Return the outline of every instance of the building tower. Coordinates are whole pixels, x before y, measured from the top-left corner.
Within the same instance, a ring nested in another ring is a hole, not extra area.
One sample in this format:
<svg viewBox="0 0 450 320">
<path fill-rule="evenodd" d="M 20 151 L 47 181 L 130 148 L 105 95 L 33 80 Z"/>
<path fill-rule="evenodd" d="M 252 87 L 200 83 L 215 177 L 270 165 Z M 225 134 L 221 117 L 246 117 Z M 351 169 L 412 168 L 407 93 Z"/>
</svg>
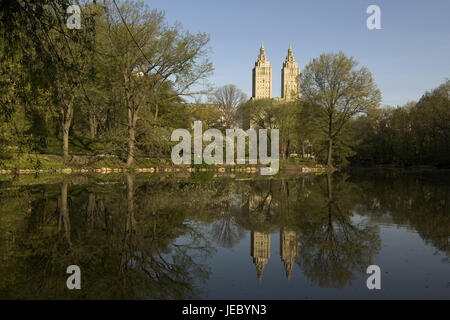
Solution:
<svg viewBox="0 0 450 320">
<path fill-rule="evenodd" d="M 300 91 L 300 82 L 298 76 L 300 75 L 300 71 L 294 57 L 291 45 L 290 45 L 288 50 L 288 54 L 284 63 L 283 64 L 281 80 L 281 98 L 288 100 L 294 99 L 299 97 Z"/>
<path fill-rule="evenodd" d="M 265 98 L 272 98 L 272 69 L 269 62 L 266 57 L 265 50 L 263 44 L 261 44 L 260 53 L 253 69 L 252 88 L 252 98 L 256 99 Z"/>
<path fill-rule="evenodd" d="M 268 261 L 270 257 L 270 233 L 264 233 L 252 231 L 251 236 L 251 256 L 253 257 L 253 261 L 256 267 L 257 271 L 258 280 L 262 280 L 263 270 Z"/>
<path fill-rule="evenodd" d="M 280 233 L 280 244 L 281 260 L 283 261 L 286 274 L 286 278 L 290 279 L 292 269 L 298 254 L 298 240 L 296 232 L 282 229 Z"/>
</svg>

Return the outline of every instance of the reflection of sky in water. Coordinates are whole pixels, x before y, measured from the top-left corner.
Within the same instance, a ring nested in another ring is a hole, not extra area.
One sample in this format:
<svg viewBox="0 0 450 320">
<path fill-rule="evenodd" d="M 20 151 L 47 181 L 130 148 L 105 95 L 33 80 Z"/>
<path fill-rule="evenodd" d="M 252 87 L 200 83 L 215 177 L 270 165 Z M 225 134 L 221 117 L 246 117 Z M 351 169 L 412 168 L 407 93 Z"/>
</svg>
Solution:
<svg viewBox="0 0 450 320">
<path fill-rule="evenodd" d="M 382 274 L 382 291 L 369 291 L 366 286 L 367 274 L 354 273 L 354 279 L 349 286 L 341 289 L 325 288 L 320 288 L 306 278 L 297 264 L 294 265 L 290 280 L 286 279 L 285 271 L 280 256 L 280 237 L 279 232 L 272 233 L 270 258 L 264 269 L 263 280 L 258 280 L 255 266 L 252 261 L 250 231 L 246 231 L 245 237 L 233 248 L 223 248 L 217 247 L 217 252 L 207 260 L 211 268 L 211 275 L 209 280 L 206 284 L 207 294 L 201 298 L 210 299 L 266 299 L 368 299 L 376 298 L 383 299 L 425 298 L 449 298 L 450 265 L 443 260 L 448 259 L 443 253 L 438 251 L 430 245 L 426 245 L 417 233 L 409 230 L 392 225 L 380 227 L 380 233 L 382 244 L 382 248 L 379 254 L 374 257 L 373 263 L 380 266 Z"/>
<path fill-rule="evenodd" d="M 35 199 L 24 205 L 20 191 L 14 196 L 6 189 L 0 189 L 3 201 L 0 205 L 0 230 L 23 230 L 21 242 L 27 243 L 54 236 L 62 252 L 45 246 L 35 253 L 29 250 L 24 253 L 38 258 L 22 259 L 24 245 L 13 247 L 7 238 L 0 237 L 2 248 L 16 248 L 9 257 L 4 258 L 5 265 L 15 262 L 10 257 L 16 253 L 20 268 L 12 279 L 28 279 L 17 285 L 27 285 L 31 270 L 37 268 L 36 277 L 43 279 L 50 276 L 32 264 L 47 257 L 65 264 L 71 251 L 66 246 L 66 237 L 70 236 L 73 248 L 82 257 L 85 252 L 88 259 L 80 262 L 82 270 L 91 267 L 90 263 L 98 258 L 114 265 L 103 266 L 109 270 L 94 269 L 100 282 L 102 272 L 114 279 L 118 261 L 125 262 L 130 276 L 138 279 L 137 284 L 127 280 L 133 286 L 144 283 L 146 274 L 154 279 L 139 290 L 138 297 L 158 297 L 158 290 L 169 290 L 161 296 L 170 296 L 171 288 L 154 286 L 157 279 L 165 279 L 164 286 L 177 282 L 192 287 L 192 294 L 204 299 L 367 299 L 450 298 L 449 225 L 445 209 L 448 205 L 448 184 L 443 183 L 429 186 L 434 192 L 423 192 L 421 182 L 414 177 L 409 180 L 393 179 L 397 187 L 383 193 L 384 179 L 379 186 L 370 179 L 341 180 L 337 175 L 333 181 L 331 198 L 326 176 L 286 180 L 277 179 L 253 181 L 213 180 L 209 182 L 176 182 L 165 185 L 158 182 L 136 181 L 133 198 L 112 184 L 91 185 L 91 189 L 113 188 L 94 195 L 84 186 L 68 187 L 69 206 L 64 223 L 70 222 L 69 228 L 64 224 L 59 225 L 60 185 L 53 185 L 47 191 L 48 202 L 43 202 L 41 186 L 34 186 Z M 369 291 L 366 286 L 368 261 L 381 267 L 381 291 Z M 10 207 L 14 209 L 15 220 L 8 220 Z M 370 251 L 368 247 L 378 245 L 379 249 Z M 156 290 L 148 294 L 146 285 Z M 10 221 L 16 221 L 17 225 L 9 226 Z M 108 249 L 93 250 L 97 246 Z M 21 209 L 28 214 L 20 215 Z"/>
<path fill-rule="evenodd" d="M 210 266 L 211 275 L 208 281 L 204 283 L 205 293 L 201 298 L 206 299 L 276 299 L 416 299 L 437 299 L 448 298 L 450 294 L 450 267 L 447 256 L 430 245 L 426 244 L 417 232 L 394 224 L 379 224 L 368 217 L 362 216 L 355 212 L 351 219 L 353 224 L 373 224 L 378 226 L 382 245 L 381 251 L 373 258 L 373 264 L 380 266 L 382 275 L 382 291 L 371 291 L 366 288 L 366 281 L 369 275 L 358 272 L 353 272 L 353 279 L 350 285 L 340 289 L 334 288 L 320 288 L 304 276 L 303 272 L 297 264 L 294 265 L 290 279 L 287 279 L 280 253 L 280 232 L 274 232 L 270 234 L 270 258 L 265 266 L 262 280 L 257 279 L 257 272 L 251 256 L 251 231 L 245 230 L 245 236 L 232 248 L 224 248 L 216 244 L 214 253 L 204 261 Z M 185 237 L 180 237 L 177 242 L 189 242 Z M 211 231 L 211 225 L 204 225 L 206 232 Z"/>
</svg>

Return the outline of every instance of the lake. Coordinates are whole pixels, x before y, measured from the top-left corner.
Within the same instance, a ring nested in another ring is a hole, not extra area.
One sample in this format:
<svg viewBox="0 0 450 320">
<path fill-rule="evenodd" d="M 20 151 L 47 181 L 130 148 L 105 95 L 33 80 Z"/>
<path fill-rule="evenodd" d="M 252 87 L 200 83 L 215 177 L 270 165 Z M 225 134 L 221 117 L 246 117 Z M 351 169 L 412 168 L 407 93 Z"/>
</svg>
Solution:
<svg viewBox="0 0 450 320">
<path fill-rule="evenodd" d="M 300 176 L 281 174 L 271 177 L 248 174 L 219 174 L 212 172 L 202 172 L 179 174 L 120 174 L 89 176 L 44 176 L 37 178 L 30 175 L 2 178 L 0 185 L 0 299 L 450 299 L 450 172 L 412 172 L 388 170 L 368 170 L 355 172 Z M 75 264 L 81 269 L 81 290 L 68 290 L 66 268 Z M 381 271 L 381 290 L 368 290 L 366 282 L 370 275 L 366 273 L 369 265 L 378 265 Z"/>
</svg>

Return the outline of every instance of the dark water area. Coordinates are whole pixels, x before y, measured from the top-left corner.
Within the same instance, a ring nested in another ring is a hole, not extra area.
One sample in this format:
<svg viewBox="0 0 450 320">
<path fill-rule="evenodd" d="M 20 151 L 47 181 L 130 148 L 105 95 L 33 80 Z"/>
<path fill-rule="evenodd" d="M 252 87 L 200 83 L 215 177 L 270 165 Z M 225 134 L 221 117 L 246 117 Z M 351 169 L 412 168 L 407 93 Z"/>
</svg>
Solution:
<svg viewBox="0 0 450 320">
<path fill-rule="evenodd" d="M 450 299 L 450 174 L 446 172 L 411 173 L 375 170 L 328 175 L 257 177 L 244 175 L 215 177 L 210 173 L 193 173 L 189 176 L 149 175 L 119 175 L 111 177 L 65 177 L 56 182 L 37 179 L 35 184 L 13 180 L 0 181 L 0 299 Z M 66 285 L 68 265 L 78 265 L 81 271 L 81 290 L 69 290 Z M 366 283 L 369 276 L 366 272 L 369 265 L 378 265 L 381 270 L 381 290 L 368 290 Z"/>
</svg>

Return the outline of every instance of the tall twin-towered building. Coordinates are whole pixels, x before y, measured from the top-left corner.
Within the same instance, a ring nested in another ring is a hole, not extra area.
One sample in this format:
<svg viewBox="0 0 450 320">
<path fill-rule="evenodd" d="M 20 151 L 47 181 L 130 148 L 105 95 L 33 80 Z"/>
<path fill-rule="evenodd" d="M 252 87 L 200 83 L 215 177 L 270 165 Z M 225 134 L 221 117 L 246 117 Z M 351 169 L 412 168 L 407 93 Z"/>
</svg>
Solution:
<svg viewBox="0 0 450 320">
<path fill-rule="evenodd" d="M 272 68 L 266 56 L 265 51 L 263 44 L 261 44 L 260 53 L 253 69 L 253 73 L 252 98 L 272 98 Z"/>
<path fill-rule="evenodd" d="M 256 267 L 258 279 L 262 280 L 264 269 L 270 258 L 271 246 L 271 234 L 262 232 L 252 231 L 251 234 L 251 256 Z M 298 237 L 296 231 L 283 228 L 280 231 L 280 256 L 284 266 L 287 278 L 290 279 L 292 270 L 295 262 L 298 256 L 299 245 L 298 244 Z"/>
<path fill-rule="evenodd" d="M 285 61 L 284 60 L 283 67 L 281 73 L 282 74 L 281 81 L 281 98 L 290 99 L 294 98 L 298 98 L 300 91 L 300 81 L 299 77 L 300 73 L 300 69 L 297 64 L 294 57 L 293 52 L 291 45 L 290 45 L 288 50 L 288 54 Z"/>
<path fill-rule="evenodd" d="M 260 50 L 260 53 L 253 69 L 252 98 L 257 99 L 272 98 L 272 68 L 266 56 L 264 47 L 262 43 Z M 300 91 L 300 79 L 299 81 L 300 70 L 295 60 L 291 46 L 289 46 L 287 57 L 283 64 L 283 67 L 281 71 L 281 99 L 290 100 L 299 97 Z"/>
</svg>

